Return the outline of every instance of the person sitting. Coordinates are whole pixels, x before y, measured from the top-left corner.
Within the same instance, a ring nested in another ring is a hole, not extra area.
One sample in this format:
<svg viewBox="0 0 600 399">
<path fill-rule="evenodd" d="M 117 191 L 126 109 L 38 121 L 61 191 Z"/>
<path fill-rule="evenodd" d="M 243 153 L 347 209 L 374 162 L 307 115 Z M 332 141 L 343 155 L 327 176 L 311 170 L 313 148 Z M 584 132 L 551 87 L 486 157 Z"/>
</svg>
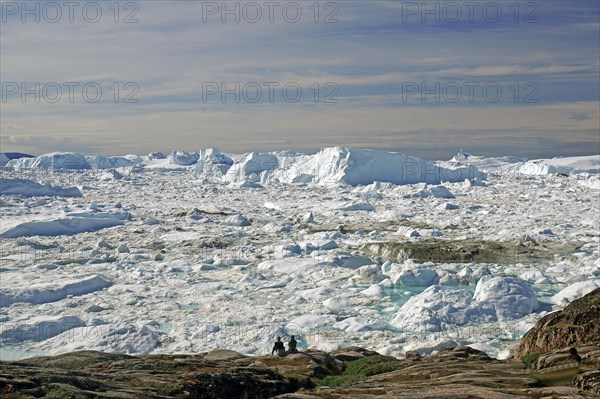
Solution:
<svg viewBox="0 0 600 399">
<path fill-rule="evenodd" d="M 285 350 L 283 342 L 281 342 L 281 337 L 279 336 L 277 336 L 276 341 L 274 344 L 272 351 L 272 356 L 276 351 L 277 353 L 277 355 L 282 357 L 285 356 Z"/>
<path fill-rule="evenodd" d="M 571 360 L 572 360 L 578 363 L 581 363 L 582 360 L 576 349 L 577 348 L 571 347 L 569 352 Z"/>
<path fill-rule="evenodd" d="M 294 335 L 291 335 L 288 344 L 288 349 L 290 353 L 296 353 L 298 352 L 297 347 L 297 342 Z"/>
</svg>

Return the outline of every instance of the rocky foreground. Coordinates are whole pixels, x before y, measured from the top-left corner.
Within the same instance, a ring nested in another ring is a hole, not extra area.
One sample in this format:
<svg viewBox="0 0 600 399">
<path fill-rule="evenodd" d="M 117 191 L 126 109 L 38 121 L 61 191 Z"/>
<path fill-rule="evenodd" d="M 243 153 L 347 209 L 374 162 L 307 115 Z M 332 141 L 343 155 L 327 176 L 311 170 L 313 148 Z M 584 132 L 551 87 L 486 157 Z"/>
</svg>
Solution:
<svg viewBox="0 0 600 399">
<path fill-rule="evenodd" d="M 273 356 L 251 357 L 229 350 L 219 350 L 197 355 L 156 355 L 132 356 L 86 351 L 0 364 L 0 396 L 4 398 L 277 398 L 422 398 L 600 398 L 600 288 L 572 303 L 563 310 L 544 317 L 523 339 L 514 360 L 493 360 L 483 352 L 464 346 L 443 350 L 431 356 L 423 357 L 416 351 L 408 352 L 405 359 L 384 356 L 358 347 L 352 347 L 329 353 L 311 350 L 279 358 Z"/>
</svg>

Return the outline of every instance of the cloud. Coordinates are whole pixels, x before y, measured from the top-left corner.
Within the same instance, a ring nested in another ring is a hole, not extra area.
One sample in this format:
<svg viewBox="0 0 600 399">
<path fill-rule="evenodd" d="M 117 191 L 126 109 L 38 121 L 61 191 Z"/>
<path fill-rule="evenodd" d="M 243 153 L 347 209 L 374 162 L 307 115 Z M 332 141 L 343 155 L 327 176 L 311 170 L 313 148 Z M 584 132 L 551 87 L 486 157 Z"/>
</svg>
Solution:
<svg viewBox="0 0 600 399">
<path fill-rule="evenodd" d="M 12 20 L 2 25 L 0 68 L 3 82 L 99 82 L 106 88 L 117 82 L 121 88 L 119 102 L 110 101 L 111 90 L 101 102 L 22 103 L 18 98 L 1 104 L 3 151 L 28 149 L 37 153 L 59 149 L 107 153 L 142 152 L 217 145 L 237 151 L 291 147 L 313 150 L 326 145 L 407 148 L 415 152 L 444 153 L 456 143 L 475 143 L 492 152 L 538 153 L 541 147 L 553 154 L 580 152 L 583 143 L 597 139 L 600 35 L 597 3 L 591 2 L 565 5 L 558 2 L 540 3 L 538 24 L 515 23 L 509 18 L 498 23 L 401 23 L 401 4 L 394 2 L 338 2 L 337 23 L 322 23 L 325 3 L 320 3 L 319 23 L 315 23 L 308 3 L 302 3 L 305 18 L 292 25 L 279 16 L 272 24 L 264 19 L 256 23 L 221 23 L 217 17 L 204 24 L 202 17 L 202 2 L 140 2 L 135 24 L 114 23 L 109 12 L 100 23 L 22 23 Z M 440 83 L 455 81 L 499 82 L 506 86 L 535 82 L 539 90 L 539 105 L 522 104 L 523 91 L 516 103 L 482 104 L 406 101 L 401 97 L 403 82 Z M 298 82 L 306 92 L 302 102 L 290 105 L 280 100 L 273 104 L 202 102 L 202 82 L 274 82 Z M 311 103 L 311 86 L 317 82 L 321 87 L 328 82 L 337 83 L 339 104 Z M 124 83 L 133 82 L 139 86 L 139 104 L 122 103 Z M 550 147 L 541 137 L 562 147 Z"/>
</svg>

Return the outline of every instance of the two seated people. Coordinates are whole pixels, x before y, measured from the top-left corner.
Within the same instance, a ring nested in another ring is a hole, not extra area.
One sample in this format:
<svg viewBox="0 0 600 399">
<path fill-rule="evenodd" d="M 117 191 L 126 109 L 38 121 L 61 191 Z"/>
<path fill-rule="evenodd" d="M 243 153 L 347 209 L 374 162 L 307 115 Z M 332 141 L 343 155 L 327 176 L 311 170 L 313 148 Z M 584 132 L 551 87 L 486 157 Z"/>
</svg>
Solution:
<svg viewBox="0 0 600 399">
<path fill-rule="evenodd" d="M 271 354 L 277 353 L 278 356 L 282 357 L 290 353 L 298 353 L 297 346 L 297 342 L 294 335 L 291 335 L 288 344 L 288 352 L 285 351 L 284 343 L 281 341 L 281 337 L 277 335 Z"/>
</svg>

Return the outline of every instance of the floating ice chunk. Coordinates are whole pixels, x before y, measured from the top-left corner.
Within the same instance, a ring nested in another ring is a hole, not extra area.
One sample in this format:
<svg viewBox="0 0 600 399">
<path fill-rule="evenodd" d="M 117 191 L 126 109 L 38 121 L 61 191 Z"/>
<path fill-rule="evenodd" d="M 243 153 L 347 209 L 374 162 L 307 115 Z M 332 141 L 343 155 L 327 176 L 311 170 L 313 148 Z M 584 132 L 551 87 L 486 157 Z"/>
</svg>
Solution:
<svg viewBox="0 0 600 399">
<path fill-rule="evenodd" d="M 352 269 L 356 269 L 362 266 L 369 265 L 373 263 L 368 257 L 356 254 L 340 253 L 337 257 L 339 262 L 338 264 L 343 267 Z"/>
<path fill-rule="evenodd" d="M 281 259 L 294 256 L 298 256 L 302 254 L 302 248 L 297 244 L 286 244 L 277 246 L 273 250 L 273 258 Z"/>
<path fill-rule="evenodd" d="M 120 254 L 125 253 L 129 253 L 130 251 L 127 245 L 125 244 L 121 244 L 116 248 L 116 252 Z"/>
<path fill-rule="evenodd" d="M 100 249 L 114 249 L 114 246 L 111 245 L 103 239 L 102 239 L 97 242 L 96 247 Z"/>
<path fill-rule="evenodd" d="M 334 147 L 324 149 L 312 156 L 305 156 L 290 167 L 278 170 L 274 174 L 280 181 L 292 182 L 302 177 L 303 181 L 312 181 L 318 184 L 347 184 L 352 186 L 369 185 L 377 181 L 398 184 L 413 184 L 423 182 L 430 184 L 439 184 L 443 181 L 454 182 L 461 182 L 468 178 L 483 177 L 483 174 L 473 167 L 441 167 L 432 162 L 398 153 L 375 150 Z"/>
<path fill-rule="evenodd" d="M 21 158 L 12 160 L 7 164 L 18 170 L 32 168 L 32 169 L 55 170 L 87 170 L 92 169 L 91 165 L 83 155 L 71 152 L 54 152 L 52 153 L 44 154 L 34 158 Z"/>
<path fill-rule="evenodd" d="M 595 190 L 600 191 L 600 176 L 595 175 L 597 176 L 591 176 L 586 179 L 578 181 L 581 186 L 589 188 Z"/>
<path fill-rule="evenodd" d="M 0 343 L 5 344 L 14 344 L 26 341 L 31 341 L 40 342 L 48 339 L 77 327 L 82 327 L 86 325 L 79 317 L 73 316 L 38 316 L 10 323 L 3 323 L 0 333 Z"/>
<path fill-rule="evenodd" d="M 524 281 L 533 282 L 541 280 L 546 278 L 545 277 L 544 275 L 541 271 L 537 270 L 530 270 L 520 274 L 518 277 Z"/>
<path fill-rule="evenodd" d="M 200 151 L 198 162 L 196 164 L 194 170 L 194 176 L 198 178 L 203 178 L 212 181 L 218 181 L 225 175 L 233 164 L 233 160 L 220 152 L 217 148 L 210 148 L 205 150 Z"/>
<path fill-rule="evenodd" d="M 173 151 L 167 158 L 168 163 L 175 165 L 187 166 L 194 165 L 198 160 L 198 154 L 189 152 L 179 151 Z"/>
<path fill-rule="evenodd" d="M 94 163 L 98 169 L 112 169 L 130 167 L 143 164 L 145 160 L 140 156 L 131 154 L 123 156 L 113 156 L 109 157 L 99 154 L 92 158 L 92 163 Z"/>
<path fill-rule="evenodd" d="M 275 170 L 279 164 L 276 156 L 272 154 L 252 152 L 243 161 L 234 163 L 228 170 L 224 177 L 225 182 L 232 182 L 248 180 L 252 181 L 256 181 L 262 172 L 271 172 Z"/>
<path fill-rule="evenodd" d="M 456 210 L 460 208 L 460 206 L 455 204 L 447 203 L 441 204 L 443 205 L 438 206 L 438 209 L 443 210 Z"/>
<path fill-rule="evenodd" d="M 359 267 L 356 271 L 356 275 L 352 278 L 354 282 L 358 281 L 364 283 L 377 283 L 381 282 L 384 278 L 383 274 L 380 267 L 377 265 L 373 264 L 371 265 L 367 265 Z"/>
<path fill-rule="evenodd" d="M 405 226 L 400 226 L 396 232 L 395 231 L 395 235 L 398 235 L 403 236 L 407 238 L 418 238 L 422 237 L 418 230 Z"/>
<path fill-rule="evenodd" d="M 130 214 L 126 212 L 106 213 L 92 213 L 74 213 L 67 216 L 54 219 L 17 223 L 16 225 L 9 226 L 2 231 L 0 238 L 12 238 L 36 236 L 49 236 L 72 235 L 84 232 L 91 232 L 110 227 L 118 226 L 123 224 L 131 218 Z"/>
<path fill-rule="evenodd" d="M 571 302 L 582 297 L 595 289 L 600 287 L 600 280 L 593 280 L 591 281 L 587 281 L 577 282 L 570 285 L 562 290 L 551 298 L 551 302 L 557 305 L 561 306 L 565 306 Z"/>
<path fill-rule="evenodd" d="M 292 333 L 295 331 L 305 333 L 319 328 L 332 326 L 336 322 L 336 317 L 333 315 L 324 315 L 304 314 L 306 315 L 299 316 L 291 320 L 285 327 Z"/>
<path fill-rule="evenodd" d="M 106 324 L 93 326 L 75 328 L 54 337 L 36 345 L 34 349 L 46 351 L 53 355 L 81 350 L 94 350 L 106 352 L 112 352 L 128 354 L 147 354 L 153 351 L 161 345 L 161 339 L 166 335 L 154 326 L 139 324 Z"/>
<path fill-rule="evenodd" d="M 59 266 L 55 264 L 49 264 L 46 263 L 42 264 L 38 264 L 34 266 L 35 268 L 43 270 L 54 270 L 58 268 Z"/>
<path fill-rule="evenodd" d="M 320 240 L 303 242 L 299 244 L 302 249 L 306 254 L 310 254 L 315 251 L 327 251 L 339 248 L 338 243 L 334 240 L 330 240 L 324 239 L 326 240 Z"/>
<path fill-rule="evenodd" d="M 32 304 L 40 304 L 58 301 L 63 299 L 70 295 L 77 296 L 99 291 L 112 285 L 111 281 L 100 275 L 92 275 L 78 280 L 62 281 L 57 283 L 43 284 L 36 284 L 23 287 L 0 287 L 0 307 L 5 307 L 18 302 L 24 302 Z"/>
<path fill-rule="evenodd" d="M 439 282 L 440 285 L 449 286 L 456 286 L 460 284 L 460 282 L 454 277 L 448 274 L 445 275 L 440 277 Z"/>
<path fill-rule="evenodd" d="M 112 169 L 105 172 L 101 175 L 100 174 L 99 180 L 103 181 L 107 181 L 120 180 L 124 177 L 122 174 L 117 171 L 113 169 Z"/>
<path fill-rule="evenodd" d="M 483 277 L 477 285 L 473 298 L 467 291 L 454 289 L 438 285 L 431 286 L 418 295 L 411 297 L 401 308 L 390 323 L 395 327 L 411 331 L 441 331 L 453 325 L 463 325 L 471 323 L 502 321 L 520 318 L 537 310 L 539 306 L 533 290 L 524 282 L 515 278 L 505 277 Z"/>
<path fill-rule="evenodd" d="M 423 286 L 425 287 L 438 284 L 439 280 L 439 276 L 434 270 L 417 265 L 410 261 L 406 261 L 403 265 L 395 265 L 389 273 L 392 282 L 397 286 Z"/>
<path fill-rule="evenodd" d="M 384 275 L 389 276 L 393 273 L 393 272 L 398 266 L 398 265 L 393 263 L 390 261 L 385 261 L 381 266 L 381 270 Z"/>
<path fill-rule="evenodd" d="M 375 211 L 375 207 L 372 205 L 368 203 L 356 203 L 358 204 L 353 204 L 349 205 L 339 208 L 339 210 L 346 211 L 365 211 L 370 212 Z"/>
<path fill-rule="evenodd" d="M 216 270 L 219 269 L 215 266 L 214 266 L 207 264 L 202 264 L 192 267 L 193 272 L 208 271 Z"/>
<path fill-rule="evenodd" d="M 464 152 L 463 149 L 460 149 L 458 153 L 451 159 L 454 161 L 459 162 L 463 162 L 471 158 L 471 154 Z"/>
<path fill-rule="evenodd" d="M 240 214 L 236 214 L 227 218 L 223 223 L 227 225 L 242 227 L 249 226 L 251 225 L 247 218 Z"/>
<path fill-rule="evenodd" d="M 239 288 L 249 287 L 252 288 L 257 288 L 265 283 L 264 279 L 265 278 L 261 279 L 254 278 L 248 275 L 244 275 L 237 283 L 236 286 Z"/>
<path fill-rule="evenodd" d="M 159 151 L 153 151 L 155 152 L 150 152 L 147 156 L 148 159 L 151 160 L 158 159 L 156 160 L 166 159 L 166 155 Z"/>
<path fill-rule="evenodd" d="M 256 189 L 260 189 L 264 188 L 262 185 L 256 182 L 250 181 L 244 180 L 246 181 L 241 181 L 233 182 L 229 183 L 227 187 L 239 189 L 250 189 L 248 188 Z"/>
<path fill-rule="evenodd" d="M 333 297 L 326 300 L 323 303 L 324 306 L 331 310 L 339 310 L 348 308 L 352 306 L 352 303 L 346 299 L 338 296 L 337 297 Z"/>
<path fill-rule="evenodd" d="M 281 224 L 270 222 L 262 226 L 262 230 L 269 233 L 286 233 L 291 231 L 292 229 L 291 224 L 287 223 Z"/>
<path fill-rule="evenodd" d="M 471 319 L 468 311 L 472 301 L 471 295 L 464 290 L 458 290 L 447 287 L 437 285 L 426 288 L 421 294 L 411 297 L 400 309 L 390 323 L 395 327 L 409 331 L 440 331 L 444 329 L 449 325 L 456 324 L 460 325 L 465 324 Z"/>
<path fill-rule="evenodd" d="M 534 160 L 526 162 L 519 168 L 519 173 L 527 175 L 569 174 L 586 173 L 600 173 L 600 155 L 594 155 L 592 156 L 569 157 L 559 158 Z"/>
<path fill-rule="evenodd" d="M 266 201 L 263 206 L 268 209 L 276 210 L 280 210 L 282 207 L 282 206 L 276 203 L 270 201 Z"/>
<path fill-rule="evenodd" d="M 301 223 L 307 224 L 310 223 L 314 223 L 314 216 L 312 212 L 307 212 L 309 213 L 304 214 L 301 219 L 300 218 Z"/>
<path fill-rule="evenodd" d="M 298 291 L 299 296 L 305 299 L 314 301 L 321 302 L 326 298 L 331 297 L 335 292 L 335 290 L 329 287 L 318 287 L 315 288 Z"/>
<path fill-rule="evenodd" d="M 429 277 L 426 282 L 420 278 L 411 270 L 405 269 L 398 275 L 392 280 L 395 286 L 428 286 L 432 285 L 434 280 L 433 276 L 427 276 Z M 435 276 L 435 272 L 431 272 L 434 274 Z"/>
<path fill-rule="evenodd" d="M 331 266 L 340 266 L 340 260 L 333 258 L 315 259 L 312 257 L 292 257 L 278 260 L 269 260 L 259 263 L 257 267 L 258 270 L 272 270 L 279 273 L 293 274 L 300 273 L 304 273 L 312 269 Z"/>
<path fill-rule="evenodd" d="M 79 189 L 75 187 L 67 188 L 58 187 L 47 185 L 43 185 L 28 179 L 14 179 L 0 178 L 0 195 L 8 195 L 25 197 L 46 196 L 75 197 L 81 197 L 82 195 Z"/>
<path fill-rule="evenodd" d="M 508 277 L 499 277 L 483 276 L 477 284 L 473 298 L 483 307 L 493 309 L 497 320 L 501 321 L 519 318 L 538 310 L 539 306 L 535 293 L 527 283 L 516 278 Z"/>
<path fill-rule="evenodd" d="M 370 285 L 367 289 L 361 291 L 361 293 L 367 296 L 370 296 L 380 298 L 387 296 L 387 294 L 386 290 L 384 286 L 380 285 L 381 283 L 379 284 L 374 284 Z"/>
<path fill-rule="evenodd" d="M 445 187 L 440 185 L 438 186 L 433 186 L 428 188 L 424 188 L 412 197 L 426 198 L 433 197 L 435 198 L 452 199 L 456 197 Z"/>
<path fill-rule="evenodd" d="M 338 322 L 333 325 L 334 327 L 344 331 L 353 333 L 358 332 L 370 331 L 383 329 L 383 324 L 379 322 L 368 319 L 367 318 L 358 316 L 359 317 L 350 317 Z"/>
</svg>

